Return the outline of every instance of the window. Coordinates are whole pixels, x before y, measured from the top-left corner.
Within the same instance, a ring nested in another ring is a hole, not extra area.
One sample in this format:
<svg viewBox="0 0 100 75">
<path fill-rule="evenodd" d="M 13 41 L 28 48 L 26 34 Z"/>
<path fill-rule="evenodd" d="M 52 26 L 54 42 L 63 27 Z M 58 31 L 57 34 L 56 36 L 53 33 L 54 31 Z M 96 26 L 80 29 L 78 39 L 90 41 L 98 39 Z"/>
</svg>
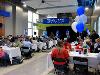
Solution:
<svg viewBox="0 0 100 75">
<path fill-rule="evenodd" d="M 39 15 L 35 13 L 33 13 L 33 23 L 37 23 L 38 19 L 39 19 Z"/>
<path fill-rule="evenodd" d="M 32 28 L 32 23 L 29 22 L 28 24 L 28 28 Z"/>
<path fill-rule="evenodd" d="M 28 22 L 32 22 L 32 11 L 28 11 Z"/>
<path fill-rule="evenodd" d="M 96 21 L 94 24 L 94 29 L 96 32 Z"/>
<path fill-rule="evenodd" d="M 99 16 L 98 25 L 98 33 L 100 37 L 100 18 Z"/>
<path fill-rule="evenodd" d="M 35 13 L 31 12 L 33 11 L 28 11 L 28 36 L 33 36 L 34 37 L 38 36 L 38 31 L 37 26 L 34 25 L 36 24 L 38 19 L 39 19 L 39 15 Z"/>
<path fill-rule="evenodd" d="M 32 29 L 28 29 L 28 36 L 32 36 Z"/>
</svg>

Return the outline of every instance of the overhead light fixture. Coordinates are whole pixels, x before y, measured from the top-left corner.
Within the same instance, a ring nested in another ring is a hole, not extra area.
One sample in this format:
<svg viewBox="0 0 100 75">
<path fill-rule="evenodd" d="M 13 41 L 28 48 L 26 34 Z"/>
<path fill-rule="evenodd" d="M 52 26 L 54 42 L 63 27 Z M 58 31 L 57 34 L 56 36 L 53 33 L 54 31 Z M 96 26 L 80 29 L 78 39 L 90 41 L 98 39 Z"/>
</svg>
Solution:
<svg viewBox="0 0 100 75">
<path fill-rule="evenodd" d="M 27 7 L 27 5 L 25 4 L 23 4 L 23 7 Z"/>
<path fill-rule="evenodd" d="M 21 2 L 24 4 L 25 4 L 25 2 Z"/>
<path fill-rule="evenodd" d="M 25 2 L 21 2 L 23 3 L 23 7 L 27 7 L 26 3 Z"/>
<path fill-rule="evenodd" d="M 88 8 L 87 6 L 85 9 L 86 11 L 90 9 Z"/>
<path fill-rule="evenodd" d="M 95 10 L 100 10 L 100 6 L 95 6 Z"/>
</svg>

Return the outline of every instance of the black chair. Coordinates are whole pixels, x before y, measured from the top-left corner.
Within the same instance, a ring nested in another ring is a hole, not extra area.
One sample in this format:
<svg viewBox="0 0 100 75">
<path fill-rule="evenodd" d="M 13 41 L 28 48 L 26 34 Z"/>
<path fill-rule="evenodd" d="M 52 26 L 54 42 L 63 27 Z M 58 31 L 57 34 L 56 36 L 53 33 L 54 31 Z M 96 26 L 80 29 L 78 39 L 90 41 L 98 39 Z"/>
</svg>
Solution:
<svg viewBox="0 0 100 75">
<path fill-rule="evenodd" d="M 30 48 L 28 47 L 21 47 L 21 52 L 22 56 L 24 56 L 26 58 L 31 58 L 32 56 L 32 52 Z"/>
<path fill-rule="evenodd" d="M 79 73 L 83 75 L 88 75 L 88 59 L 87 58 L 77 57 L 73 57 L 74 69 L 74 73 L 77 75 Z"/>
<path fill-rule="evenodd" d="M 68 60 L 66 60 L 66 64 L 62 65 L 55 65 L 54 63 L 54 69 L 55 69 L 54 73 L 58 75 L 66 75 L 68 72 L 69 68 L 68 64 Z"/>
</svg>

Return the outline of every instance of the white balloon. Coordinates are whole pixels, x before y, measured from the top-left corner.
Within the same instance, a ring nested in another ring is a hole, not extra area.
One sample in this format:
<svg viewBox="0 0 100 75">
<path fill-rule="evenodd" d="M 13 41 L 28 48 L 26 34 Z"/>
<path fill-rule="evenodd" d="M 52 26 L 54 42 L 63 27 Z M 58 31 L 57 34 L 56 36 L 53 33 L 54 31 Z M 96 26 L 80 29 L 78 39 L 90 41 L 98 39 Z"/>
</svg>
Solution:
<svg viewBox="0 0 100 75">
<path fill-rule="evenodd" d="M 76 16 L 74 20 L 76 21 L 74 22 L 79 22 L 79 18 L 81 17 L 77 16 Z"/>
<path fill-rule="evenodd" d="M 80 16 L 79 21 L 79 22 L 83 22 L 85 24 L 87 21 L 87 16 L 83 14 L 83 15 Z"/>
<path fill-rule="evenodd" d="M 77 22 L 73 22 L 71 26 L 73 31 L 77 33 L 77 29 L 76 28 Z"/>
</svg>

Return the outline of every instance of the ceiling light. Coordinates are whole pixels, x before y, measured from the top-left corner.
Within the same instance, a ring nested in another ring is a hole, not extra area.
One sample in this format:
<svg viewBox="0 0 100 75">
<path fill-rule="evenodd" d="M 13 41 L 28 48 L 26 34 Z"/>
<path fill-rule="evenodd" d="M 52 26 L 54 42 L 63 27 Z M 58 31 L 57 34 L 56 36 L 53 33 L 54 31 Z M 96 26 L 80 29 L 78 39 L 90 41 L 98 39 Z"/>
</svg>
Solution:
<svg viewBox="0 0 100 75">
<path fill-rule="evenodd" d="M 86 11 L 90 9 L 88 8 L 87 6 L 85 9 Z"/>
<path fill-rule="evenodd" d="M 25 4 L 23 4 L 23 7 L 27 7 L 27 5 Z"/>
<path fill-rule="evenodd" d="M 100 6 L 95 6 L 95 10 L 100 10 Z"/>
</svg>

